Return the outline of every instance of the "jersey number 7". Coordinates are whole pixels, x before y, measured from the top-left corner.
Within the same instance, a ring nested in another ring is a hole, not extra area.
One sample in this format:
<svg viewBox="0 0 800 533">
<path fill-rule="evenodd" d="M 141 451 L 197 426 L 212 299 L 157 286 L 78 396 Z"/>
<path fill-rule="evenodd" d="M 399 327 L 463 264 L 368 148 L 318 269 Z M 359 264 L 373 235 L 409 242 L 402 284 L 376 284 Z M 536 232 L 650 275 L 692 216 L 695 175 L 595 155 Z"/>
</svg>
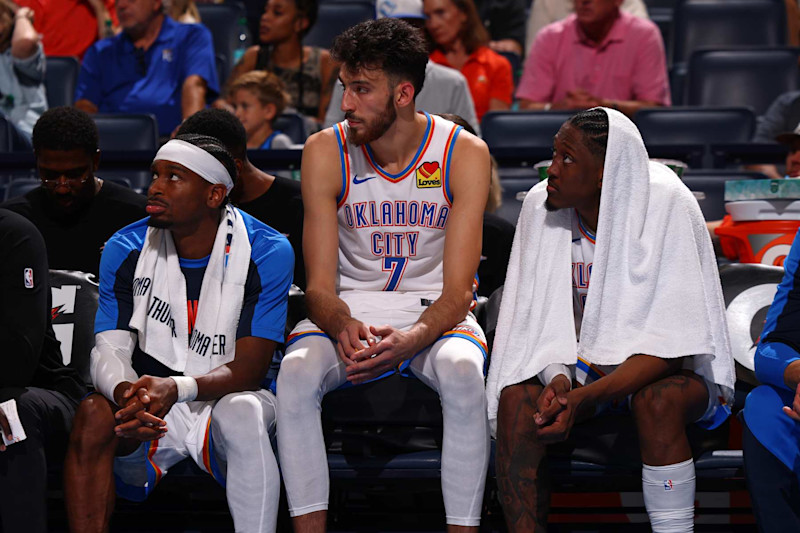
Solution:
<svg viewBox="0 0 800 533">
<path fill-rule="evenodd" d="M 382 270 L 385 272 L 390 272 L 390 277 L 383 289 L 385 291 L 392 291 L 396 290 L 402 278 L 408 261 L 408 257 L 384 257 Z"/>
</svg>

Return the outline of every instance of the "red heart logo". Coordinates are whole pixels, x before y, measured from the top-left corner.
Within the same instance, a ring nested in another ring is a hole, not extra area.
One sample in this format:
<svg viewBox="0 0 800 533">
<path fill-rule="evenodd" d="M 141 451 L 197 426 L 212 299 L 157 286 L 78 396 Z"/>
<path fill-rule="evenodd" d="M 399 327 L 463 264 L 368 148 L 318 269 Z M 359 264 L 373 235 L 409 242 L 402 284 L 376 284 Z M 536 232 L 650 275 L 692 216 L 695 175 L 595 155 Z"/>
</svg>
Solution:
<svg viewBox="0 0 800 533">
<path fill-rule="evenodd" d="M 422 164 L 420 168 L 425 177 L 429 177 L 433 175 L 439 168 L 439 162 L 427 162 Z"/>
</svg>

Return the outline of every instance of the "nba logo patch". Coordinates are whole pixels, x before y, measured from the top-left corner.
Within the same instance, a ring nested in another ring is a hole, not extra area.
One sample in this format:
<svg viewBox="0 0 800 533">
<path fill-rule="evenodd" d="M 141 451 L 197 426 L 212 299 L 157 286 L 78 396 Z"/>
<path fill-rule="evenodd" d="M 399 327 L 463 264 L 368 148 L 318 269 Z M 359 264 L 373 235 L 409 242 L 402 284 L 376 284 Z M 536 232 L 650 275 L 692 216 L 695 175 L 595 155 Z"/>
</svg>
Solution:
<svg viewBox="0 0 800 533">
<path fill-rule="evenodd" d="M 34 288 L 33 272 L 32 268 L 24 268 L 24 287 L 30 289 Z"/>
<path fill-rule="evenodd" d="M 665 480 L 664 483 L 664 487 L 665 491 L 669 491 L 673 490 L 673 484 L 671 480 Z"/>
<path fill-rule="evenodd" d="M 416 169 L 416 184 L 417 188 L 434 188 L 441 187 L 441 170 L 438 162 L 425 162 Z"/>
</svg>

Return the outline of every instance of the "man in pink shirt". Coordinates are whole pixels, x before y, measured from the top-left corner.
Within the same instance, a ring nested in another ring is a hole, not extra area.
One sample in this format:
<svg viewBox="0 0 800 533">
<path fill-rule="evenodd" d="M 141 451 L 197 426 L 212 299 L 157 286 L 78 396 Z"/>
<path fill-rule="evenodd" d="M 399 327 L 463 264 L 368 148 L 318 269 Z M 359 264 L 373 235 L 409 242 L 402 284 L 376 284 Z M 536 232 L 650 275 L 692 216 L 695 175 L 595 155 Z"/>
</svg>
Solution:
<svg viewBox="0 0 800 533">
<path fill-rule="evenodd" d="M 618 109 L 630 117 L 641 107 L 671 105 L 665 55 L 662 38 L 656 24 L 620 11 L 621 0 L 575 0 L 575 13 L 562 20 L 549 25 L 540 31 L 530 50 L 516 95 L 522 109 L 583 109 L 600 106 Z"/>
</svg>

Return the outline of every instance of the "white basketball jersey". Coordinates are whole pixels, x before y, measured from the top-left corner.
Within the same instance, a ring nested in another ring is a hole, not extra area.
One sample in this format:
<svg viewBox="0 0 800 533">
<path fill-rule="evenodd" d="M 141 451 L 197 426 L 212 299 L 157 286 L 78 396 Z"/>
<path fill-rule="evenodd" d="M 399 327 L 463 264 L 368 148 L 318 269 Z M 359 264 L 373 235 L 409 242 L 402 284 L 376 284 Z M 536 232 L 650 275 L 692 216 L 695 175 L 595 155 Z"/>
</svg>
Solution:
<svg viewBox="0 0 800 533">
<path fill-rule="evenodd" d="M 452 203 L 449 170 L 455 140 L 462 128 L 442 118 L 425 113 L 427 127 L 421 143 L 411 163 L 399 174 L 389 174 L 374 161 L 369 145 L 356 146 L 348 141 L 349 127 L 345 121 L 334 126 L 339 145 L 342 176 L 342 189 L 338 199 L 339 249 L 338 290 L 387 291 L 423 291 L 439 296 L 443 285 L 443 259 L 445 232 Z"/>
<path fill-rule="evenodd" d="M 572 269 L 573 303 L 576 331 L 579 339 L 582 318 L 589 287 L 595 247 L 595 237 L 583 224 L 577 211 L 575 209 L 572 221 Z"/>
</svg>

